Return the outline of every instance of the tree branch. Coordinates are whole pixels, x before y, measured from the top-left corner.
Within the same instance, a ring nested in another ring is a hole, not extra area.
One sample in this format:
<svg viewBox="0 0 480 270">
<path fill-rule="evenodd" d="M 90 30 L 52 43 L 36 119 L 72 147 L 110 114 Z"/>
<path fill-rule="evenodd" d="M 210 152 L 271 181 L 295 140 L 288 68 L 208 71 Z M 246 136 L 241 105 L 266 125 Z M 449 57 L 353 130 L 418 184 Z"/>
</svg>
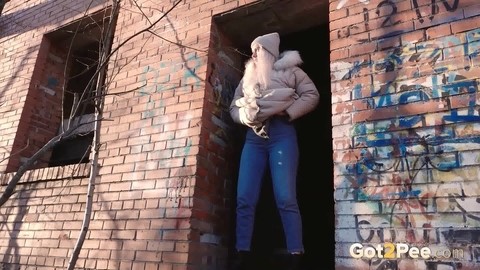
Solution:
<svg viewBox="0 0 480 270">
<path fill-rule="evenodd" d="M 97 98 L 95 101 L 95 117 L 94 136 L 91 149 L 91 163 L 90 172 L 87 190 L 87 198 L 82 227 L 68 264 L 68 270 L 72 270 L 74 269 L 87 234 L 92 214 L 94 189 L 98 171 L 98 165 L 100 143 L 101 127 L 101 120 L 103 116 L 104 98 Z M 114 25 L 116 21 L 117 17 L 120 0 L 113 0 L 112 16 L 110 18 L 109 24 L 106 32 L 103 36 L 102 44 L 103 46 L 101 51 L 100 49 L 99 57 L 101 61 L 108 62 L 109 54 L 112 44 L 114 29 Z M 97 69 L 98 75 L 96 87 L 97 91 L 96 92 L 97 95 L 103 95 L 106 90 L 104 83 L 106 81 L 107 65 L 103 65 Z"/>
</svg>

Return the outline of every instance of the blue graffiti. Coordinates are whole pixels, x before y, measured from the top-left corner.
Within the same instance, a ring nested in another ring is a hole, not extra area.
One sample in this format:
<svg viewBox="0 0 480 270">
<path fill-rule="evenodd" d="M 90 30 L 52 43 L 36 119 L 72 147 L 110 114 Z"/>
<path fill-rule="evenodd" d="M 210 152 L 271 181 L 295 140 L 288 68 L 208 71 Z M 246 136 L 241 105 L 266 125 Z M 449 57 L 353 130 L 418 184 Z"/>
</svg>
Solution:
<svg viewBox="0 0 480 270">
<path fill-rule="evenodd" d="M 401 117 L 399 120 L 399 127 L 402 128 L 410 128 L 423 121 L 423 117 L 421 116 L 414 116 L 412 117 Z"/>
<path fill-rule="evenodd" d="M 59 83 L 58 79 L 54 77 L 49 77 L 48 76 L 47 83 L 46 87 L 52 89 L 56 87 Z"/>
<path fill-rule="evenodd" d="M 394 51 L 386 56 L 385 59 L 379 61 L 375 63 L 375 69 L 378 70 L 382 70 L 386 72 L 394 71 L 397 68 L 402 65 L 403 65 L 404 60 L 402 56 L 402 52 L 400 48 L 396 48 Z"/>
<path fill-rule="evenodd" d="M 354 63 L 353 61 L 353 66 L 349 69 L 348 73 L 346 73 L 342 79 L 343 80 L 347 80 L 352 78 L 356 75 L 365 67 L 370 67 L 372 66 L 372 62 L 368 61 L 364 61 L 360 62 L 361 61 L 355 61 Z"/>
<path fill-rule="evenodd" d="M 429 100 L 429 98 L 427 94 L 424 91 L 420 90 L 414 90 L 416 91 L 412 91 L 404 93 L 399 97 L 399 99 L 398 103 L 401 104 L 405 104 L 420 101 L 425 101 Z"/>
<path fill-rule="evenodd" d="M 358 201 L 375 200 L 394 199 L 398 199 L 419 198 L 419 195 L 423 192 L 420 190 L 414 190 L 395 192 L 389 192 L 385 194 L 378 193 L 374 194 L 367 194 L 360 189 L 357 189 L 353 191 L 354 198 Z"/>
<path fill-rule="evenodd" d="M 175 89 L 186 89 L 186 86 L 200 86 L 201 80 L 195 73 L 202 64 L 200 59 L 194 53 L 190 53 L 185 56 L 184 62 L 178 63 L 167 61 L 158 62 L 158 66 L 146 66 L 140 76 L 139 81 L 144 83 L 139 92 L 140 96 L 145 96 L 164 91 Z M 142 118 L 149 118 L 155 116 L 158 110 L 156 109 L 164 106 L 164 100 L 152 100 L 150 99 L 146 106 L 146 110 L 142 114 Z M 181 78 L 181 83 L 171 83 L 171 75 L 182 70 L 185 69 Z"/>
<path fill-rule="evenodd" d="M 448 88 L 451 91 L 456 94 L 458 94 L 465 90 L 469 95 L 467 114 L 465 115 L 460 115 L 457 108 L 450 111 L 450 115 L 442 117 L 444 121 L 459 123 L 458 122 L 480 122 L 480 112 L 475 112 L 476 102 L 476 97 L 478 90 L 478 86 L 476 81 L 466 81 L 457 83 L 454 87 Z M 474 115 L 477 113 L 479 115 Z"/>
</svg>

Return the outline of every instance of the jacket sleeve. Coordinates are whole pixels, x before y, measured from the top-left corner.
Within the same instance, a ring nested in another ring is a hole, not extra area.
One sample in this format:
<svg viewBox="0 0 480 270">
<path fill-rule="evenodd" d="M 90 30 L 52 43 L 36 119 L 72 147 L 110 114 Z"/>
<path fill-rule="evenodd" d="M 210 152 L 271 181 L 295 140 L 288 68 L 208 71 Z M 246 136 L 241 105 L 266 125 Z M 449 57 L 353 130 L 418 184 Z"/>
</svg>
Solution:
<svg viewBox="0 0 480 270">
<path fill-rule="evenodd" d="M 295 88 L 299 97 L 295 100 L 291 106 L 286 109 L 286 113 L 289 115 L 290 121 L 297 119 L 306 114 L 314 110 L 319 102 L 319 93 L 316 87 L 313 82 L 305 72 L 301 69 L 297 67 L 293 67 L 293 73 L 295 81 Z"/>
<path fill-rule="evenodd" d="M 295 89 L 291 88 L 275 88 L 267 91 L 262 97 L 257 99 L 257 103 L 259 108 L 259 111 L 257 115 L 257 120 L 261 122 L 265 121 L 270 117 L 274 115 L 284 111 L 290 106 L 291 106 L 297 97 Z"/>
</svg>

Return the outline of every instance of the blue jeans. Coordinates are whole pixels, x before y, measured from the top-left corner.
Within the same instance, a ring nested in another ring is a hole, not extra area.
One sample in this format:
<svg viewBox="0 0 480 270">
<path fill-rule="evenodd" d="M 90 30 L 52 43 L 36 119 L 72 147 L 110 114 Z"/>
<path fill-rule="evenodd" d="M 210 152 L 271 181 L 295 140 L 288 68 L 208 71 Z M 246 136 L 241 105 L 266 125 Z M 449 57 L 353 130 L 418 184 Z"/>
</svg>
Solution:
<svg viewBox="0 0 480 270">
<path fill-rule="evenodd" d="M 284 118 L 274 117 L 269 120 L 269 139 L 261 138 L 250 129 L 248 130 L 241 157 L 237 190 L 236 250 L 250 251 L 254 224 L 255 212 L 261 189 L 262 182 L 267 166 L 270 168 L 273 190 L 276 203 L 282 222 L 288 252 L 304 252 L 302 237 L 302 222 L 296 196 L 296 183 L 299 154 L 295 126 Z"/>
</svg>

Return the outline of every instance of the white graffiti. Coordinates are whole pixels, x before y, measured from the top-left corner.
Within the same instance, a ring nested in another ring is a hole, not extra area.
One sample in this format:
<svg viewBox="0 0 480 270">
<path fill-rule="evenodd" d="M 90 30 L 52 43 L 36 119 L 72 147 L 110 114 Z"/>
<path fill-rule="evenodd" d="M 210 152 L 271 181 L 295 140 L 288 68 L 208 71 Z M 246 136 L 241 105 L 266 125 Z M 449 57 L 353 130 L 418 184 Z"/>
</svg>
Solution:
<svg viewBox="0 0 480 270">
<path fill-rule="evenodd" d="M 349 0 L 342 0 L 338 3 L 337 8 L 338 9 L 340 9 L 344 7 L 345 5 Z M 369 3 L 369 0 L 357 0 L 362 3 L 367 4 Z"/>
<path fill-rule="evenodd" d="M 331 69 L 331 73 L 333 76 L 332 80 L 340 80 L 346 76 L 350 71 L 353 66 L 353 64 L 348 62 L 338 61 L 340 62 L 335 62 L 331 63 L 330 67 Z"/>
</svg>

